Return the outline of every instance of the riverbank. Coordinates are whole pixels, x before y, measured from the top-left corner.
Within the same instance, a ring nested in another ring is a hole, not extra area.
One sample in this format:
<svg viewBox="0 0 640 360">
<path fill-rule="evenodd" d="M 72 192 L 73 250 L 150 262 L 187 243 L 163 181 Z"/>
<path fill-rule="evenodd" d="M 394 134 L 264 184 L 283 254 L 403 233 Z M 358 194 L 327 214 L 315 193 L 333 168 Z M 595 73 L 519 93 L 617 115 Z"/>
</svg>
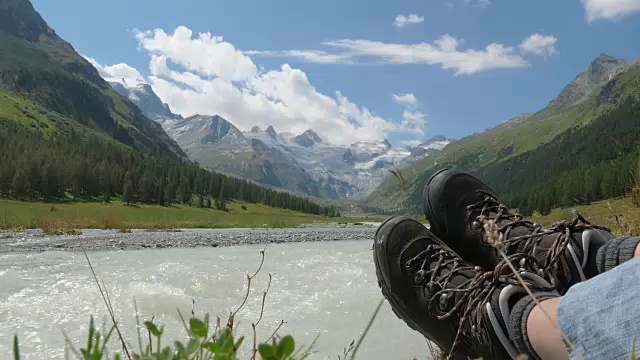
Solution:
<svg viewBox="0 0 640 360">
<path fill-rule="evenodd" d="M 331 241 L 358 240 L 372 240 L 377 228 L 376 223 L 328 223 L 296 228 L 261 229 L 255 228 L 213 229 L 132 230 L 123 233 L 118 230 L 85 229 L 78 230 L 76 234 L 67 234 L 51 236 L 47 235 L 40 229 L 0 232 L 0 253 L 13 252 L 71 251 L 90 250 L 127 250 L 150 249 L 208 247 L 220 247 L 255 244 Z"/>
<path fill-rule="evenodd" d="M 72 229 L 161 229 L 194 228 L 290 228 L 305 224 L 335 222 L 382 221 L 377 219 L 336 218 L 307 214 L 284 209 L 270 207 L 265 205 L 235 202 L 231 201 L 227 203 L 227 211 L 178 205 L 169 206 L 147 205 L 135 205 L 129 206 L 119 201 L 103 204 L 95 202 L 54 203 L 30 202 L 7 200 L 0 200 L 0 229 L 35 229 L 40 228 L 54 233 Z"/>
</svg>

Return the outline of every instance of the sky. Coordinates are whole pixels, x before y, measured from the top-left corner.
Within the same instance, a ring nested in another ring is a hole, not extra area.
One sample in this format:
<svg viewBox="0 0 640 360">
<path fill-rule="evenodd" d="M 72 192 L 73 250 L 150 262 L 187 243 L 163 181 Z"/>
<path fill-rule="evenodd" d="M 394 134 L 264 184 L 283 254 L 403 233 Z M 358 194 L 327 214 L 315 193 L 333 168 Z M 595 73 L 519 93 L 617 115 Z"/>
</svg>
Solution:
<svg viewBox="0 0 640 360">
<path fill-rule="evenodd" d="M 221 115 L 242 130 L 273 125 L 277 131 L 299 133 L 311 128 L 329 142 L 340 144 L 388 139 L 396 146 L 414 145 L 438 134 L 457 139 L 496 125 L 519 114 L 540 110 L 601 53 L 628 60 L 640 57 L 640 0 L 392 0 L 334 0 L 312 1 L 276 0 L 181 0 L 109 0 L 32 0 L 36 9 L 56 32 L 93 63 L 106 80 L 123 81 L 132 86 L 139 82 L 148 83 L 171 110 L 182 115 Z"/>
</svg>

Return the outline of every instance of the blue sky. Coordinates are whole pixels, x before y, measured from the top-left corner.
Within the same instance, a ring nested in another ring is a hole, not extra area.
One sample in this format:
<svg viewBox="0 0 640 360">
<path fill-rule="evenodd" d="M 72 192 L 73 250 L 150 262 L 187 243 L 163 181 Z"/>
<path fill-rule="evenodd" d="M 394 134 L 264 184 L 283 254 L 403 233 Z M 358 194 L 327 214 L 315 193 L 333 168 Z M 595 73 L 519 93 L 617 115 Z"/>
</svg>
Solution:
<svg viewBox="0 0 640 360">
<path fill-rule="evenodd" d="M 60 36 L 71 42 L 78 52 L 93 59 L 105 78 L 116 77 L 137 69 L 141 81 L 150 82 L 162 99 L 183 115 L 207 112 L 218 112 L 243 129 L 255 123 L 261 126 L 273 123 L 278 131 L 295 131 L 311 126 L 330 141 L 348 142 L 386 136 L 397 146 L 403 141 L 426 139 L 437 134 L 459 138 L 495 125 L 520 113 L 534 111 L 544 106 L 601 52 L 627 60 L 640 56 L 640 0 L 540 0 L 536 1 L 490 0 L 398 0 L 394 1 L 344 0 L 305 1 L 281 0 L 261 1 L 165 0 L 141 1 L 33 0 L 35 7 Z M 224 40 L 194 42 L 200 32 L 207 32 Z M 174 36 L 179 25 L 192 31 L 191 40 Z M 393 95 L 413 94 L 417 102 L 399 102 L 393 99 Z M 494 59 L 484 54 L 491 43 L 500 44 Z M 541 36 L 527 48 L 518 46 L 534 33 Z M 154 71 L 150 70 L 151 58 L 161 59 Z M 405 24 L 395 24 L 397 15 L 404 15 Z M 479 57 L 470 56 L 467 50 L 477 50 Z M 311 55 L 324 56 L 321 63 Z M 143 32 L 161 28 L 161 33 Z"/>
</svg>

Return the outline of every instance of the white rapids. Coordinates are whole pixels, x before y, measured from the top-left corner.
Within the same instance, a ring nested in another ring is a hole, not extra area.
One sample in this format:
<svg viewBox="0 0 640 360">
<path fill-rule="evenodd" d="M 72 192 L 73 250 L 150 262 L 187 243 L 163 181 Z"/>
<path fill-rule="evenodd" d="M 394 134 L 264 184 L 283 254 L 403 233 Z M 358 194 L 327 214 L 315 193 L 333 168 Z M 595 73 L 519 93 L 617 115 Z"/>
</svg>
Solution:
<svg viewBox="0 0 640 360">
<path fill-rule="evenodd" d="M 251 324 L 259 317 L 262 294 L 266 286 L 269 272 L 274 276 L 266 301 L 264 316 L 257 330 L 259 340 L 268 338 L 282 320 L 287 321 L 278 334 L 293 334 L 297 344 L 309 344 L 318 335 L 317 352 L 311 359 L 337 359 L 352 340 L 358 339 L 382 296 L 377 284 L 369 241 L 345 241 L 279 244 L 272 244 L 267 247 L 264 266 L 253 282 L 248 302 L 238 315 L 236 332 L 247 336 L 243 346 L 245 359 L 251 345 Z M 141 322 L 155 316 L 155 322 L 166 325 L 164 344 L 171 344 L 173 339 L 185 339 L 185 333 L 177 312 L 178 307 L 185 316 L 190 316 L 194 299 L 196 316 L 208 312 L 223 319 L 242 302 L 246 289 L 246 274 L 254 272 L 259 264 L 261 244 L 231 247 L 89 252 L 89 256 L 98 275 L 104 282 L 114 305 L 116 316 L 130 344 L 137 348 L 134 301 L 138 304 Z M 106 309 L 83 254 L 79 252 L 45 252 L 41 253 L 0 253 L 0 358 L 10 358 L 13 335 L 18 333 L 23 359 L 64 359 L 64 332 L 79 348 L 85 343 L 90 314 L 94 315 L 98 324 L 109 324 Z M 429 359 L 426 341 L 397 318 L 385 302 L 360 350 L 358 359 Z"/>
</svg>

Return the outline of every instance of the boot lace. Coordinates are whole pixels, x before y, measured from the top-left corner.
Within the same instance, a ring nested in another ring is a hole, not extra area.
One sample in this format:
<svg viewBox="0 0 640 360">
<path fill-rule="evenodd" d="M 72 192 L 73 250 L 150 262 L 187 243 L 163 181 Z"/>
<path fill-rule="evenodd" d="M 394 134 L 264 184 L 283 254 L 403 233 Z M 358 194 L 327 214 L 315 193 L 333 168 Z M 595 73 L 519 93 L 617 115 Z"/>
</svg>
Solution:
<svg viewBox="0 0 640 360">
<path fill-rule="evenodd" d="M 495 246 L 500 250 L 509 249 L 516 249 L 520 253 L 534 255 L 540 243 L 546 235 L 558 235 L 549 248 L 545 250 L 545 255 L 541 262 L 541 271 L 537 274 L 549 279 L 554 285 L 558 282 L 552 274 L 556 274 L 559 266 L 559 261 L 567 247 L 571 242 L 571 233 L 583 231 L 589 228 L 610 231 L 606 228 L 592 224 L 574 209 L 572 221 L 561 220 L 555 223 L 549 228 L 545 229 L 540 225 L 524 219 L 521 215 L 511 213 L 507 207 L 499 203 L 493 197 L 486 197 L 483 201 L 467 206 L 470 221 L 474 214 L 480 214 L 475 217 L 473 225 L 475 229 L 482 228 L 487 221 L 492 220 L 498 225 L 499 241 Z M 509 237 L 510 232 L 517 227 L 527 227 L 527 233 L 520 236 Z"/>
<path fill-rule="evenodd" d="M 430 245 L 424 250 L 406 262 L 406 266 L 414 276 L 414 285 L 421 287 L 423 294 L 429 301 L 429 310 L 433 316 L 439 320 L 451 318 L 459 325 L 449 356 L 453 356 L 458 345 L 463 341 L 469 345 L 475 344 L 473 339 L 480 339 L 481 343 L 491 345 L 488 326 L 483 316 L 484 305 L 491 300 L 494 291 L 509 284 L 520 286 L 518 279 L 508 266 L 507 260 L 521 265 L 520 271 L 538 272 L 537 264 L 534 258 L 526 254 L 515 254 L 500 262 L 493 271 L 486 271 L 476 266 L 472 266 L 461 259 L 452 251 L 437 245 Z M 458 274 L 461 274 L 468 279 L 456 286 L 452 286 L 451 279 Z M 530 284 L 529 288 L 536 288 L 536 285 Z"/>
</svg>

